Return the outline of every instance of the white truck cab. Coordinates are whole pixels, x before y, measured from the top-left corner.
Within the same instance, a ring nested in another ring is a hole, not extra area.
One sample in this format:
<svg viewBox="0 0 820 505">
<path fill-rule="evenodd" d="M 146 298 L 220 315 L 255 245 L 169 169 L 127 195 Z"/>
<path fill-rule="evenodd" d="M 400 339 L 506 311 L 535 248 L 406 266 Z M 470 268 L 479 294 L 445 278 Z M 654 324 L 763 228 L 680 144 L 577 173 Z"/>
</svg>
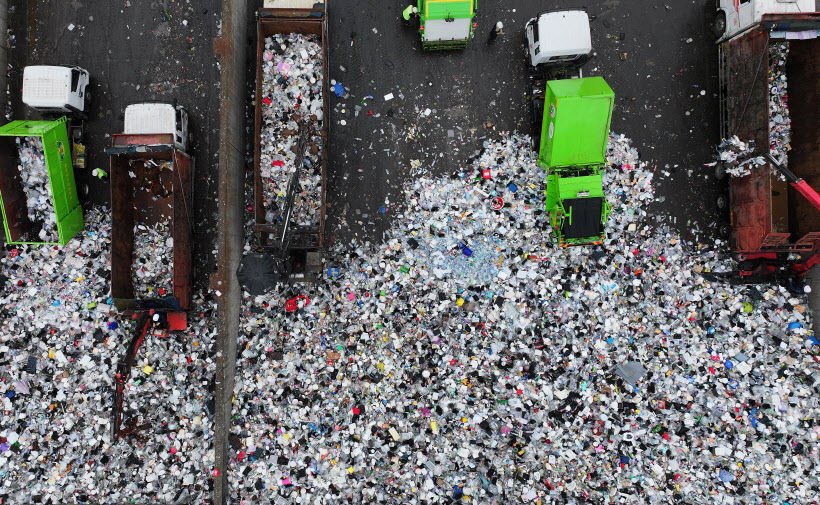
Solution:
<svg viewBox="0 0 820 505">
<path fill-rule="evenodd" d="M 87 71 L 77 66 L 26 66 L 23 72 L 23 102 L 34 109 L 46 113 L 85 113 L 86 89 L 89 83 L 89 75 Z"/>
<path fill-rule="evenodd" d="M 153 102 L 148 102 L 128 105 L 125 110 L 124 117 L 124 134 L 149 134 L 170 133 L 174 134 L 174 144 L 177 149 L 187 152 L 188 142 L 188 114 L 186 109 L 182 106 L 169 103 Z"/>
<path fill-rule="evenodd" d="M 592 52 L 590 28 L 590 20 L 586 9 L 557 9 L 542 12 L 536 17 L 529 20 L 524 27 L 527 41 L 529 66 L 533 68 L 582 65 L 588 60 Z"/>
<path fill-rule="evenodd" d="M 716 0 L 717 11 L 714 23 L 714 32 L 720 43 L 743 33 L 757 25 L 761 21 L 763 14 L 804 13 L 820 11 L 820 0 Z"/>
</svg>

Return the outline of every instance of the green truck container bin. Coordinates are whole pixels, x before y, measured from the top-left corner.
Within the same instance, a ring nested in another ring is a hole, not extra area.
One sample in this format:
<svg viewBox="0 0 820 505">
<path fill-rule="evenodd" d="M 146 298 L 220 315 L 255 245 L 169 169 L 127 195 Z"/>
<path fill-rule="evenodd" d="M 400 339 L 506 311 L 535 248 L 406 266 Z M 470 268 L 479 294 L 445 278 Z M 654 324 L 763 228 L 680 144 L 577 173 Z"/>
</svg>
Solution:
<svg viewBox="0 0 820 505">
<path fill-rule="evenodd" d="M 549 215 L 549 224 L 560 247 L 579 245 L 601 244 L 605 238 L 605 227 L 611 208 L 603 192 L 602 182 L 604 169 L 600 166 L 593 166 L 582 170 L 564 171 L 551 171 L 548 176 L 545 207 Z"/>
<path fill-rule="evenodd" d="M 473 20 L 476 14 L 477 6 L 477 0 L 417 0 L 422 46 L 424 50 L 444 50 L 465 48 L 474 35 L 474 25 Z"/>
<path fill-rule="evenodd" d="M 598 164 L 604 165 L 614 99 L 614 92 L 602 77 L 585 78 L 550 81 L 547 84 L 545 106 L 538 163 L 541 167 L 549 170 Z"/>
<path fill-rule="evenodd" d="M 545 103 L 538 164 L 548 171 L 546 198 L 546 209 L 551 229 L 560 247 L 579 245 L 601 244 L 606 237 L 605 227 L 611 208 L 603 192 L 603 177 L 606 166 L 606 151 L 615 94 L 602 77 L 549 81 L 546 86 Z"/>
<path fill-rule="evenodd" d="M 70 148 L 67 133 L 67 119 L 64 117 L 54 121 L 29 121 L 23 120 L 13 121 L 0 128 L 0 136 L 5 138 L 0 142 L 0 154 L 5 161 L 0 168 L 0 201 L 7 243 L 14 244 L 40 244 L 65 245 L 84 227 L 83 215 L 76 188 Z M 39 242 L 34 234 L 34 226 L 28 218 L 27 202 L 18 168 L 19 162 L 15 137 L 40 137 L 42 141 L 56 219 L 59 242 Z"/>
</svg>

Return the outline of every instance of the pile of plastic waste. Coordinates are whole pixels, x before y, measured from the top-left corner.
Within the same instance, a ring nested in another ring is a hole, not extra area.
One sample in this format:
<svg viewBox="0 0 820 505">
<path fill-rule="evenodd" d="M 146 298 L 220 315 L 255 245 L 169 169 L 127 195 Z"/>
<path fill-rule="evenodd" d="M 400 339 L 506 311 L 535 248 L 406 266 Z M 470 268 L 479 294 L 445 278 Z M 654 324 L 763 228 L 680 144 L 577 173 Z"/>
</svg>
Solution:
<svg viewBox="0 0 820 505">
<path fill-rule="evenodd" d="M 138 224 L 134 226 L 134 248 L 132 268 L 132 280 L 135 298 L 150 298 L 171 296 L 173 291 L 173 238 L 170 225 L 167 219 L 153 225 Z"/>
<path fill-rule="evenodd" d="M 652 172 L 625 137 L 611 135 L 604 187 L 613 208 L 603 248 L 554 248 L 545 225 L 543 179 L 529 138 L 513 134 L 487 141 L 477 161 L 452 177 L 415 179 L 404 187 L 405 203 L 385 243 L 337 246 L 321 282 L 245 297 L 240 333 L 228 478 L 234 503 L 451 503 L 468 499 L 480 503 L 719 503 L 776 503 L 808 500 L 817 494 L 818 447 L 816 340 L 811 336 L 805 299 L 777 286 L 734 286 L 726 281 L 732 262 L 715 249 L 686 241 L 672 229 L 650 227 L 645 205 L 653 199 Z M 497 196 L 505 202 L 497 211 L 490 204 Z"/>
<path fill-rule="evenodd" d="M 115 373 L 132 336 L 134 322 L 115 313 L 109 296 L 111 223 L 108 209 L 94 208 L 85 213 L 86 227 L 63 248 L 43 246 L 8 246 L 5 257 L 0 258 L 0 396 L 3 406 L 0 416 L 0 499 L 4 503 L 203 503 L 212 497 L 213 445 L 214 434 L 212 385 L 215 371 L 214 343 L 217 335 L 212 318 L 216 303 L 207 295 L 195 296 L 198 315 L 188 315 L 188 330 L 163 337 L 150 333 L 138 354 L 124 397 L 124 421 L 119 434 L 112 433 L 112 414 Z"/>
<path fill-rule="evenodd" d="M 38 137 L 16 137 L 20 163 L 18 167 L 21 177 L 24 192 L 26 196 L 28 219 L 37 225 L 41 226 L 37 238 L 44 242 L 57 242 L 59 239 L 48 171 L 42 144 L 42 139 Z"/>
<path fill-rule="evenodd" d="M 277 34 L 265 39 L 263 81 L 261 86 L 262 118 L 260 169 L 263 188 L 263 202 L 267 222 L 274 223 L 283 218 L 287 195 L 293 176 L 297 169 L 299 139 L 304 129 L 306 137 L 293 210 L 293 222 L 298 225 L 311 225 L 317 223 L 321 209 L 323 136 L 319 135 L 324 126 L 323 93 L 323 65 L 320 41 L 318 37 L 295 34 Z"/>
</svg>

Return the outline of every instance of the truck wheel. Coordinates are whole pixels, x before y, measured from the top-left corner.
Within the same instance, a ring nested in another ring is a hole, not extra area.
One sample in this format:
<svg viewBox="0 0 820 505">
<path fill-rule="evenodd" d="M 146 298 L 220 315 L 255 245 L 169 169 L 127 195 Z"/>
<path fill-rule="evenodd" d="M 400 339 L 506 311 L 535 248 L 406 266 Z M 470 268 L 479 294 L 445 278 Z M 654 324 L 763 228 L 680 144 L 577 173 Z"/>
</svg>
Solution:
<svg viewBox="0 0 820 505">
<path fill-rule="evenodd" d="M 727 204 L 727 198 L 724 196 L 719 196 L 716 200 L 716 205 L 719 210 L 723 210 L 726 208 Z"/>
<path fill-rule="evenodd" d="M 718 180 L 723 180 L 726 176 L 726 172 L 725 165 L 721 162 L 719 162 L 715 167 L 715 175 Z"/>
<path fill-rule="evenodd" d="M 718 234 L 720 238 L 724 239 L 729 237 L 731 231 L 731 227 L 729 223 L 723 222 L 725 223 L 720 223 L 718 227 Z"/>
<path fill-rule="evenodd" d="M 713 26 L 714 33 L 717 38 L 721 37 L 725 33 L 726 27 L 726 15 L 724 11 L 719 11 L 716 16 L 714 21 Z"/>
</svg>

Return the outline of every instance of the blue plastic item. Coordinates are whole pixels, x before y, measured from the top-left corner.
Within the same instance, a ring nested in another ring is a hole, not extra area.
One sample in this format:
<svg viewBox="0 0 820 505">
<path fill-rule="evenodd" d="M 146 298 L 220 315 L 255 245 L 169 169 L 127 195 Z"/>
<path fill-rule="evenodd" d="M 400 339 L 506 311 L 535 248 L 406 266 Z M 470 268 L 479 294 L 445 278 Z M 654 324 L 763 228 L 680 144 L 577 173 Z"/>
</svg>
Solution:
<svg viewBox="0 0 820 505">
<path fill-rule="evenodd" d="M 345 95 L 345 91 L 343 86 L 342 84 L 337 82 L 337 83 L 333 85 L 332 89 L 334 93 L 335 93 L 337 97 L 342 97 Z"/>
</svg>

